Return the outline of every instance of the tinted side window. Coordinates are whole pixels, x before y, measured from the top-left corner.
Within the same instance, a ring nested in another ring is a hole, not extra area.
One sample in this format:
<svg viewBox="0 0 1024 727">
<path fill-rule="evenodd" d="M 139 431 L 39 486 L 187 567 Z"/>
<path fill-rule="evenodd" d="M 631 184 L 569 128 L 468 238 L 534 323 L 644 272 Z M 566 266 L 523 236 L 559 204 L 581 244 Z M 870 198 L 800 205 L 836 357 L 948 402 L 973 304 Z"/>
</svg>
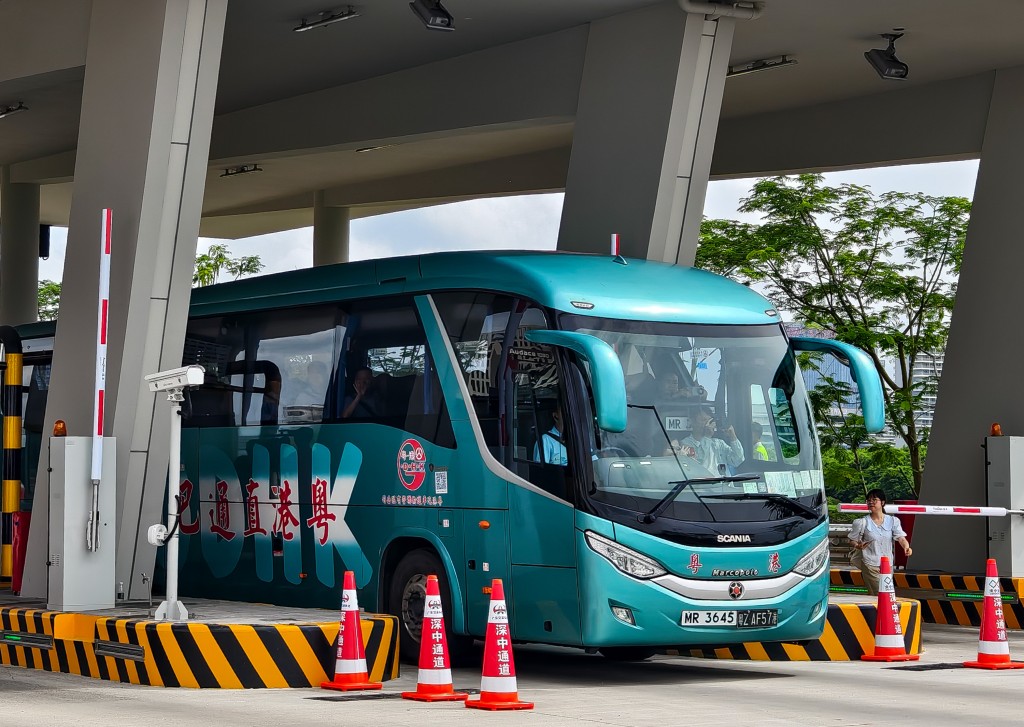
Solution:
<svg viewBox="0 0 1024 727">
<path fill-rule="evenodd" d="M 530 329 L 547 327 L 544 312 L 529 301 L 499 294 L 465 291 L 437 294 L 433 297 L 454 348 L 488 448 L 502 464 L 545 489 L 564 497 L 564 466 L 566 462 L 564 434 L 554 422 L 559 411 L 560 385 L 555 353 L 550 347 L 529 342 L 524 336 Z"/>
<path fill-rule="evenodd" d="M 445 447 L 455 447 L 454 434 L 435 365 L 423 328 L 410 298 L 355 302 L 347 307 L 348 325 L 338 368 L 344 378 L 339 420 L 345 422 L 371 421 L 402 429 Z"/>
<path fill-rule="evenodd" d="M 206 369 L 205 385 L 190 392 L 188 426 L 239 426 L 316 423 L 330 416 L 330 386 L 338 342 L 344 335 L 344 326 L 333 307 L 317 307 L 271 311 L 238 316 L 213 317 L 189 320 L 183 358 L 184 365 L 199 364 Z"/>
</svg>

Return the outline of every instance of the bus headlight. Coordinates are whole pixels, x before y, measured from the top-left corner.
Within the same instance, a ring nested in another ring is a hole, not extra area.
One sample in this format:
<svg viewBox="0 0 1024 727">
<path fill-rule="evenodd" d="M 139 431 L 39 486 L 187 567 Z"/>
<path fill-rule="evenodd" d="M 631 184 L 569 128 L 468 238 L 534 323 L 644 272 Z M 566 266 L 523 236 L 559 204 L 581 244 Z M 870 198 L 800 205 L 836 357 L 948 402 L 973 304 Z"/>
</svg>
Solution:
<svg viewBox="0 0 1024 727">
<path fill-rule="evenodd" d="M 810 576 L 818 572 L 823 566 L 827 564 L 829 556 L 829 546 L 828 541 L 826 538 L 810 552 L 800 559 L 794 568 L 794 572 L 804 576 Z"/>
<path fill-rule="evenodd" d="M 667 570 L 654 560 L 590 531 L 585 531 L 585 538 L 590 548 L 613 564 L 618 570 L 632 577 L 640 579 L 649 579 L 666 574 Z"/>
</svg>

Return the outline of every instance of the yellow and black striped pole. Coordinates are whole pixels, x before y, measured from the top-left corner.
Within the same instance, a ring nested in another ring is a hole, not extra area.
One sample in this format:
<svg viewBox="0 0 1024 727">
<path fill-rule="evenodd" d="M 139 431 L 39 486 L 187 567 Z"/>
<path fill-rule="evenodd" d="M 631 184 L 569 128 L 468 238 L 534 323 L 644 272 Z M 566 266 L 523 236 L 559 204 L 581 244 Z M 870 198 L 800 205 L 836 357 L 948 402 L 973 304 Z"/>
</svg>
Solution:
<svg viewBox="0 0 1024 727">
<path fill-rule="evenodd" d="M 8 326 L 0 326 L 0 343 L 4 348 L 4 371 L 1 398 L 3 414 L 3 439 L 2 486 L 0 490 L 0 503 L 2 507 L 0 518 L 0 580 L 12 579 L 14 565 L 13 542 L 14 513 L 19 511 L 21 496 L 22 422 L 22 350 L 20 337 L 14 329 Z"/>
</svg>

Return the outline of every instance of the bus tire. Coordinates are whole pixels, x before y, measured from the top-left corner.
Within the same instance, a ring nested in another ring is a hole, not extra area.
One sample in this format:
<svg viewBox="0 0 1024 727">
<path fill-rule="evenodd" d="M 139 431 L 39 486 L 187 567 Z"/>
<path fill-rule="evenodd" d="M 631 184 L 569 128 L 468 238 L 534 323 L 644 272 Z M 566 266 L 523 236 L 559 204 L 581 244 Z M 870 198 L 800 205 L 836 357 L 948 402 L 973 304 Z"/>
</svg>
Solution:
<svg viewBox="0 0 1024 727">
<path fill-rule="evenodd" d="M 637 662 L 646 660 L 658 652 L 654 647 L 639 647 L 605 647 L 599 649 L 599 653 L 605 658 L 611 661 L 622 662 Z"/>
<path fill-rule="evenodd" d="M 451 629 L 452 601 L 445 571 L 439 558 L 433 550 L 419 549 L 407 553 L 399 562 L 392 575 L 388 590 L 387 611 L 398 619 L 400 656 L 404 662 L 418 665 L 427 574 L 437 574 L 445 620 L 445 630 L 450 659 L 453 665 L 464 663 L 472 653 L 472 641 L 470 637 L 454 634 Z"/>
</svg>

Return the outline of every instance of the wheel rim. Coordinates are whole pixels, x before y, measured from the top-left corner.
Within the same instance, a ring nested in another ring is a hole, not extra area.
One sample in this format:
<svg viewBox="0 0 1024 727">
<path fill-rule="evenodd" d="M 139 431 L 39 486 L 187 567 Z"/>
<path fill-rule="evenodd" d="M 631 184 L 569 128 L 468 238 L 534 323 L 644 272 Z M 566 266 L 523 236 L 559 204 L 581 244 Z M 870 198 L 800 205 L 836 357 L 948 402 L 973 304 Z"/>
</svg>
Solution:
<svg viewBox="0 0 1024 727">
<path fill-rule="evenodd" d="M 421 638 L 423 614 L 425 598 L 426 576 L 422 574 L 417 574 L 410 578 L 403 587 L 401 605 L 401 616 L 404 628 L 408 635 L 418 644 Z"/>
</svg>

